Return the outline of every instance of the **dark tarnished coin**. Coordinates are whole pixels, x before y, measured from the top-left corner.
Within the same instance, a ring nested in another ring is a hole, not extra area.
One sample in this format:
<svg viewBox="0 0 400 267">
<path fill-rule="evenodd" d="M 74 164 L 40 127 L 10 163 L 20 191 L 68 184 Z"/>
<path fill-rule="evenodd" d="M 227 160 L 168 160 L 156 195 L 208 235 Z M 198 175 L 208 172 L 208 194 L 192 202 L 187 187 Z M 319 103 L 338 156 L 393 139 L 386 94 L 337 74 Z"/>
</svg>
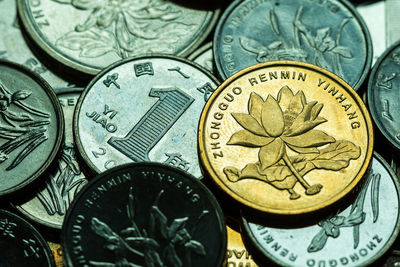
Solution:
<svg viewBox="0 0 400 267">
<path fill-rule="evenodd" d="M 216 71 L 216 70 L 214 66 L 214 60 L 212 48 L 212 42 L 209 42 L 198 49 L 189 56 L 188 55 L 188 59 L 200 65 L 208 70 L 215 75 Z"/>
<path fill-rule="evenodd" d="M 61 229 L 65 213 L 77 192 L 88 182 L 82 172 L 76 159 L 72 128 L 74 108 L 83 89 L 79 88 L 56 89 L 57 96 L 64 112 L 65 130 L 64 144 L 58 159 L 58 163 L 50 173 L 46 182 L 37 192 L 23 199 L 18 199 L 14 204 L 22 213 L 38 223 L 51 227 Z"/>
<path fill-rule="evenodd" d="M 398 42 L 390 47 L 378 60 L 375 64 L 369 79 L 368 90 L 368 105 L 374 121 L 378 128 L 388 141 L 398 149 L 400 149 L 400 123 L 397 119 L 400 115 L 400 104 L 399 100 L 400 82 L 400 42 Z"/>
<path fill-rule="evenodd" d="M 34 227 L 20 217 L 5 210 L 0 210 L 0 266 L 3 267 L 30 266 L 40 267 L 55 266 L 54 259 L 49 247 L 44 239 Z"/>
<path fill-rule="evenodd" d="M 335 73 L 357 90 L 363 82 L 370 69 L 372 57 L 372 44 L 368 30 L 362 18 L 349 2 L 336 0 L 329 1 L 289 0 L 237 0 L 229 6 L 218 23 L 213 42 L 214 55 L 218 71 L 222 78 L 227 78 L 240 70 L 257 63 L 280 60 L 291 60 L 311 63 Z"/>
<path fill-rule="evenodd" d="M 188 8 L 170 1 L 158 0 L 44 0 L 38 1 L 18 0 L 18 10 L 27 32 L 37 45 L 49 55 L 60 63 L 82 72 L 94 75 L 107 66 L 121 59 L 148 53 L 164 53 L 185 56 L 191 53 L 206 38 L 216 21 L 219 11 L 211 11 Z"/>
<path fill-rule="evenodd" d="M 201 112 L 208 98 L 217 87 L 218 81 L 208 71 L 184 59 L 176 57 L 161 55 L 149 55 L 119 62 L 111 66 L 98 75 L 83 92 L 76 109 L 74 117 L 74 131 L 75 139 L 79 152 L 92 171 L 97 173 L 121 164 L 130 162 L 153 161 L 175 166 L 187 171 L 196 177 L 201 177 L 196 145 L 197 129 Z"/>
<path fill-rule="evenodd" d="M 13 192 L 27 185 L 32 182 L 46 171 L 56 156 L 61 144 L 64 131 L 64 125 L 61 107 L 54 92 L 47 83 L 36 74 L 21 66 L 7 61 L 0 61 L 0 117 L 1 122 L 0 129 L 0 169 L 1 173 L 0 182 L 0 196 Z"/>
<path fill-rule="evenodd" d="M 395 241 L 399 231 L 399 181 L 387 163 L 379 155 L 374 154 L 371 172 L 366 180 L 353 204 L 340 213 L 320 222 L 316 225 L 294 229 L 279 229 L 253 223 L 250 218 L 243 219 L 244 227 L 244 233 L 258 252 L 273 261 L 281 265 L 288 266 L 366 266 L 371 264 L 385 253 Z"/>
<path fill-rule="evenodd" d="M 67 266 L 217 266 L 221 266 L 226 250 L 226 228 L 222 212 L 215 198 L 205 186 L 194 177 L 178 169 L 156 163 L 131 163 L 113 169 L 99 175 L 85 187 L 77 197 L 68 211 L 62 230 L 62 246 Z"/>
</svg>

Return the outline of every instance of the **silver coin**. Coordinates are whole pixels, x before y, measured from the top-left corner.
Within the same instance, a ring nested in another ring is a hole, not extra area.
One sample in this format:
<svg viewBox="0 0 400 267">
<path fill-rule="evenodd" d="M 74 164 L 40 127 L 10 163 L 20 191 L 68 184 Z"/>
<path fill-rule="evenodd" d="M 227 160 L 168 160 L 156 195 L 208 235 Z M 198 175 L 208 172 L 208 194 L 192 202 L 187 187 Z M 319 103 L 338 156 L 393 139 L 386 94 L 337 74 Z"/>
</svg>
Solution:
<svg viewBox="0 0 400 267">
<path fill-rule="evenodd" d="M 15 0 L 2 0 L 0 3 L 0 29 L 1 33 L 0 42 L 0 59 L 3 59 L 15 62 L 21 64 L 40 75 L 54 88 L 57 87 L 67 87 L 69 83 L 55 74 L 40 62 L 34 55 L 26 43 L 21 32 L 17 17 L 17 9 Z"/>
<path fill-rule="evenodd" d="M 39 223 L 54 228 L 61 229 L 65 214 L 75 196 L 83 186 L 87 184 L 87 180 L 82 172 L 76 159 L 72 128 L 74 108 L 83 89 L 79 88 L 56 89 L 57 96 L 63 109 L 64 114 L 65 128 L 64 144 L 61 153 L 55 166 L 54 170 L 50 171 L 49 177 L 44 186 L 39 189 L 36 193 L 22 200 L 13 203 L 17 208 L 21 212 L 26 216 Z"/>
<path fill-rule="evenodd" d="M 384 254 L 394 242 L 398 234 L 399 228 L 399 184 L 395 175 L 383 158 L 376 154 L 373 159 L 371 172 L 353 204 L 340 213 L 320 222 L 316 225 L 294 229 L 278 229 L 252 223 L 244 218 L 244 231 L 260 253 L 281 265 L 288 266 L 366 266 L 372 263 Z"/>
<path fill-rule="evenodd" d="M 18 0 L 18 10 L 24 25 L 29 35 L 46 53 L 59 62 L 84 73 L 95 75 L 103 68 L 121 59 L 147 53 L 164 53 L 185 56 L 191 53 L 206 37 L 214 25 L 219 12 L 195 9 L 184 7 L 169 1 L 159 0 L 32 0 Z"/>
<path fill-rule="evenodd" d="M 98 75 L 85 90 L 79 100 L 74 117 L 74 135 L 79 153 L 92 171 L 98 173 L 118 165 L 129 162 L 153 161 L 175 166 L 187 171 L 196 177 L 201 177 L 196 144 L 197 136 L 197 129 L 201 112 L 208 98 L 218 85 L 218 81 L 205 69 L 187 60 L 176 57 L 160 55 L 149 55 L 119 62 L 111 66 Z"/>
<path fill-rule="evenodd" d="M 209 42 L 199 48 L 195 51 L 189 56 L 188 55 L 188 59 L 200 65 L 208 70 L 215 75 L 216 73 L 216 69 L 214 65 L 214 60 L 212 48 L 212 42 Z"/>
</svg>

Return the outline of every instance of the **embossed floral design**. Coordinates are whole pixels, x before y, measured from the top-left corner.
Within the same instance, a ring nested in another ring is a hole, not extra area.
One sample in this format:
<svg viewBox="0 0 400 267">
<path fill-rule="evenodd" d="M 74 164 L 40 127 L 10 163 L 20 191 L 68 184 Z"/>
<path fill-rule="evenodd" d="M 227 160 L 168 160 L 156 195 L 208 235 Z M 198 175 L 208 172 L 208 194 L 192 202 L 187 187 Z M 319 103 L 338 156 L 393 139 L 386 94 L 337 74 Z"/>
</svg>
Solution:
<svg viewBox="0 0 400 267">
<path fill-rule="evenodd" d="M 170 52 L 168 51 L 160 51 L 161 48 L 152 43 L 139 44 L 137 39 L 146 40 L 163 40 L 163 44 L 167 44 L 167 50 L 174 49 L 172 44 L 191 30 L 192 26 L 173 21 L 182 16 L 182 12 L 171 5 L 160 0 L 68 0 L 52 0 L 60 3 L 69 4 L 80 10 L 90 10 L 91 14 L 82 24 L 78 24 L 73 31 L 68 33 L 57 40 L 56 45 L 62 46 L 72 50 L 76 50 L 80 51 L 80 56 L 85 57 L 96 57 L 114 51 L 122 58 L 128 57 L 137 50 L 145 49 L 148 52 L 158 48 L 157 52 Z M 156 27 L 150 22 L 155 19 L 163 23 L 161 26 Z"/>
<path fill-rule="evenodd" d="M 241 172 L 234 167 L 224 167 L 224 172 L 231 183 L 247 178 L 253 178 L 265 181 L 278 188 L 288 190 L 291 199 L 296 199 L 301 196 L 292 189 L 298 181 L 306 190 L 306 195 L 313 195 L 319 193 L 322 188 L 321 184 L 310 185 L 303 177 L 306 173 L 316 168 L 331 169 L 340 169 L 348 166 L 348 158 L 358 158 L 360 154 L 359 148 L 349 142 L 336 140 L 324 132 L 313 128 L 327 121 L 324 117 L 319 116 L 323 106 L 315 101 L 307 102 L 304 94 L 301 90 L 294 95 L 290 88 L 286 86 L 280 90 L 276 99 L 270 94 L 265 101 L 256 93 L 251 93 L 248 105 L 248 113 L 232 113 L 233 118 L 245 129 L 233 134 L 227 144 L 244 146 L 251 148 L 260 148 L 258 155 L 260 161 L 254 164 L 248 164 Z M 295 157 L 289 157 L 288 150 L 305 155 L 300 160 Z M 322 149 L 317 149 L 328 144 L 332 145 Z M 340 161 L 335 164 L 335 158 Z M 345 152 L 345 156 L 340 155 Z"/>
</svg>

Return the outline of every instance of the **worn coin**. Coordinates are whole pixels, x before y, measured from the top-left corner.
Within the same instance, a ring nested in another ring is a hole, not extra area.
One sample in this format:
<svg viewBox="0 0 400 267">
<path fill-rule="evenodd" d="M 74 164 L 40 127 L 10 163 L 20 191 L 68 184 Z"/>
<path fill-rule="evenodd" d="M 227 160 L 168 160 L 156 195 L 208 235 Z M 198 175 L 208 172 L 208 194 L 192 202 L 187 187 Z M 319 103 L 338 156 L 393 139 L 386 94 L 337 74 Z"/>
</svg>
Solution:
<svg viewBox="0 0 400 267">
<path fill-rule="evenodd" d="M 205 39 L 215 23 L 219 12 L 188 8 L 169 1 L 157 0 L 46 0 L 38 1 L 18 0 L 18 10 L 26 30 L 35 43 L 50 56 L 62 64 L 74 69 L 88 74 L 95 75 L 102 69 L 118 60 L 147 53 L 164 53 L 185 56 L 191 53 Z"/>
<path fill-rule="evenodd" d="M 328 1 L 288 0 L 237 0 L 230 5 L 220 19 L 215 32 L 213 44 L 215 61 L 218 71 L 222 78 L 226 78 L 246 67 L 259 63 L 277 60 L 291 60 L 311 63 L 333 72 L 350 84 L 354 89 L 358 89 L 365 79 L 370 69 L 372 57 L 372 48 L 371 39 L 367 28 L 363 20 L 355 9 L 349 2 L 336 0 Z"/>
<path fill-rule="evenodd" d="M 355 91 L 339 77 L 323 69 L 307 63 L 287 61 L 276 61 L 252 66 L 234 75 L 227 80 L 212 94 L 201 115 L 199 127 L 199 147 L 200 159 L 205 175 L 209 175 L 223 191 L 241 203 L 257 210 L 275 214 L 304 214 L 326 208 L 350 193 L 357 185 L 368 168 L 372 154 L 373 144 L 373 132 L 371 119 L 365 106 Z"/>
<path fill-rule="evenodd" d="M 280 229 L 253 223 L 251 218 L 243 218 L 244 232 L 249 238 L 257 251 L 280 265 L 291 266 L 364 266 L 371 264 L 385 253 L 394 242 L 398 234 L 400 224 L 399 217 L 399 183 L 393 172 L 380 155 L 374 154 L 371 172 L 352 205 L 340 213 L 320 222 L 316 225 L 293 229 Z"/>
<path fill-rule="evenodd" d="M 42 267 L 50 266 L 55 267 L 54 259 L 49 247 L 44 239 L 34 227 L 20 217 L 5 210 L 0 210 L 0 266 L 4 267 L 27 266 L 38 266 Z"/>
<path fill-rule="evenodd" d="M 195 50 L 189 57 L 188 55 L 188 59 L 200 65 L 208 70 L 215 75 L 216 71 L 216 70 L 214 66 L 214 60 L 212 48 L 212 42 L 210 42 Z"/>
<path fill-rule="evenodd" d="M 17 17 L 16 0 L 4 0 L 0 2 L 0 20 L 0 29 L 1 33 L 0 44 L 0 59 L 10 60 L 21 64 L 40 75 L 53 87 L 67 87 L 68 82 L 64 80 L 45 67 L 33 54 L 31 50 L 26 43 L 23 37 Z"/>
<path fill-rule="evenodd" d="M 121 164 L 129 162 L 153 161 L 175 166 L 187 171 L 197 177 L 201 177 L 196 144 L 197 130 L 200 114 L 208 98 L 215 89 L 219 83 L 208 71 L 184 59 L 176 57 L 163 55 L 151 55 L 130 59 L 116 63 L 100 73 L 87 87 L 79 100 L 74 117 L 74 130 L 75 140 L 80 154 L 92 171 L 97 173 Z"/>
<path fill-rule="evenodd" d="M 37 222 L 46 226 L 54 228 L 61 229 L 62 224 L 66 211 L 77 193 L 87 182 L 85 177 L 81 170 L 77 161 L 72 129 L 74 108 L 83 89 L 79 88 L 67 88 L 56 90 L 57 96 L 64 112 L 65 130 L 64 142 L 62 150 L 57 159 L 58 163 L 54 166 L 54 170 L 50 171 L 46 183 L 39 189 L 35 193 L 15 201 L 14 204 L 24 215 Z"/>
<path fill-rule="evenodd" d="M 132 163 L 115 168 L 99 175 L 85 187 L 77 197 L 68 211 L 62 230 L 62 246 L 67 266 L 203 266 L 221 266 L 226 252 L 226 228 L 222 212 L 216 200 L 209 190 L 198 180 L 184 171 L 157 163 Z"/>
<path fill-rule="evenodd" d="M 371 114 L 377 127 L 387 140 L 398 149 L 400 149 L 400 122 L 395 119 L 400 115 L 399 91 L 400 85 L 400 42 L 398 42 L 386 50 L 386 51 L 378 60 L 375 64 L 370 76 L 368 86 L 368 103 Z"/>
<path fill-rule="evenodd" d="M 60 148 L 64 131 L 64 125 L 62 111 L 55 94 L 51 88 L 44 80 L 34 73 L 20 65 L 5 61 L 0 61 L 0 115 L 2 123 L 0 130 L 0 168 L 1 172 L 0 183 L 0 196 L 13 192 L 27 185 L 43 174 L 48 168 L 56 156 Z"/>
</svg>

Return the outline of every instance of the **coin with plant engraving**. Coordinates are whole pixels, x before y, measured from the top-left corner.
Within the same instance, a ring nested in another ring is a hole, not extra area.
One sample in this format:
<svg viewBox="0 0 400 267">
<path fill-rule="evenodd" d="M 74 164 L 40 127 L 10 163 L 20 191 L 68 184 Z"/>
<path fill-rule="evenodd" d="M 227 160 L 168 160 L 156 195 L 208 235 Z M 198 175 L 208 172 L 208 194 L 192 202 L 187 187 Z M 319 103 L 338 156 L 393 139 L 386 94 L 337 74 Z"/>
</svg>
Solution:
<svg viewBox="0 0 400 267">
<path fill-rule="evenodd" d="M 208 71 L 182 58 L 162 55 L 151 55 L 130 59 L 116 63 L 100 73 L 89 85 L 82 94 L 76 109 L 74 120 L 74 130 L 75 140 L 80 154 L 91 170 L 97 173 L 121 164 L 131 162 L 151 161 L 160 162 L 180 168 L 200 178 L 202 173 L 199 167 L 196 143 L 198 124 L 201 112 L 207 100 L 219 83 Z"/>
<path fill-rule="evenodd" d="M 216 74 L 216 70 L 214 66 L 214 60 L 212 48 L 212 42 L 210 42 L 195 50 L 189 57 L 188 55 L 188 59 L 200 65 L 210 71 L 211 73 Z"/>
<path fill-rule="evenodd" d="M 1 173 L 0 182 L 0 196 L 13 192 L 22 188 L 35 180 L 45 172 L 55 158 L 61 146 L 62 139 L 64 132 L 64 122 L 61 107 L 52 88 L 40 77 L 26 68 L 17 64 L 5 61 L 0 61 L 0 118 L 1 122 L 0 131 L 0 169 Z"/>
<path fill-rule="evenodd" d="M 218 71 L 222 78 L 226 78 L 246 67 L 259 63 L 280 60 L 290 60 L 310 63 L 331 71 L 343 79 L 356 90 L 362 85 L 370 69 L 372 60 L 372 43 L 368 29 L 363 20 L 354 7 L 346 0 L 317 1 L 301 0 L 296 1 L 290 0 L 275 0 L 271 1 L 259 0 L 237 0 L 230 5 L 220 19 L 214 36 L 213 47 L 215 60 Z"/>
<path fill-rule="evenodd" d="M 398 149 L 400 149 L 400 123 L 397 119 L 400 115 L 399 89 L 400 87 L 400 42 L 398 42 L 386 50 L 386 51 L 378 60 L 375 64 L 370 76 L 368 86 L 368 105 L 375 123 L 380 131 L 391 144 Z"/>
<path fill-rule="evenodd" d="M 5 210 L 0 210 L 0 266 L 4 267 L 25 266 L 55 267 L 53 255 L 48 245 L 44 239 L 36 229 L 26 221 L 18 216 Z"/>
<path fill-rule="evenodd" d="M 199 126 L 199 147 L 200 159 L 205 176 L 210 176 L 219 187 L 237 201 L 254 209 L 275 214 L 304 214 L 326 208 L 343 198 L 357 186 L 367 169 L 372 155 L 373 141 L 372 123 L 366 107 L 353 89 L 339 77 L 323 69 L 307 63 L 284 61 L 276 61 L 252 66 L 229 78 L 212 94 L 202 113 Z"/>
<path fill-rule="evenodd" d="M 222 211 L 213 195 L 198 179 L 181 170 L 158 163 L 130 163 L 102 173 L 88 184 L 75 199 L 67 214 L 62 231 L 62 247 L 67 266 L 221 266 L 226 252 L 226 228 Z"/>
<path fill-rule="evenodd" d="M 251 218 L 243 218 L 244 233 L 258 252 L 280 265 L 289 266 L 369 266 L 389 249 L 398 235 L 400 223 L 399 218 L 399 184 L 398 179 L 387 163 L 379 155 L 374 154 L 371 171 L 353 203 L 343 211 L 338 214 L 334 214 L 326 219 L 322 220 L 315 225 L 289 229 L 281 229 L 269 227 L 267 221 L 265 225 L 253 223 Z"/>
<path fill-rule="evenodd" d="M 161 53 L 185 56 L 191 53 L 207 36 L 213 27 L 219 14 L 219 10 L 204 10 L 192 8 L 169 1 L 159 0 L 42 0 L 38 1 L 18 0 L 18 10 L 27 33 L 42 50 L 61 64 L 85 73 L 94 75 L 107 66 L 119 60 L 148 53 Z"/>
<path fill-rule="evenodd" d="M 77 193 L 87 182 L 87 180 L 81 170 L 77 161 L 72 128 L 74 110 L 81 92 L 83 88 L 67 88 L 63 89 L 57 89 L 56 93 L 63 110 L 64 115 L 65 127 L 64 143 L 61 149 L 62 150 L 57 159 L 58 163 L 53 168 L 48 175 L 47 180 L 43 186 L 39 188 L 32 194 L 28 194 L 13 201 L 13 203 L 17 208 L 21 212 L 32 220 L 49 227 L 60 229 L 66 212 L 74 197 Z"/>
</svg>

